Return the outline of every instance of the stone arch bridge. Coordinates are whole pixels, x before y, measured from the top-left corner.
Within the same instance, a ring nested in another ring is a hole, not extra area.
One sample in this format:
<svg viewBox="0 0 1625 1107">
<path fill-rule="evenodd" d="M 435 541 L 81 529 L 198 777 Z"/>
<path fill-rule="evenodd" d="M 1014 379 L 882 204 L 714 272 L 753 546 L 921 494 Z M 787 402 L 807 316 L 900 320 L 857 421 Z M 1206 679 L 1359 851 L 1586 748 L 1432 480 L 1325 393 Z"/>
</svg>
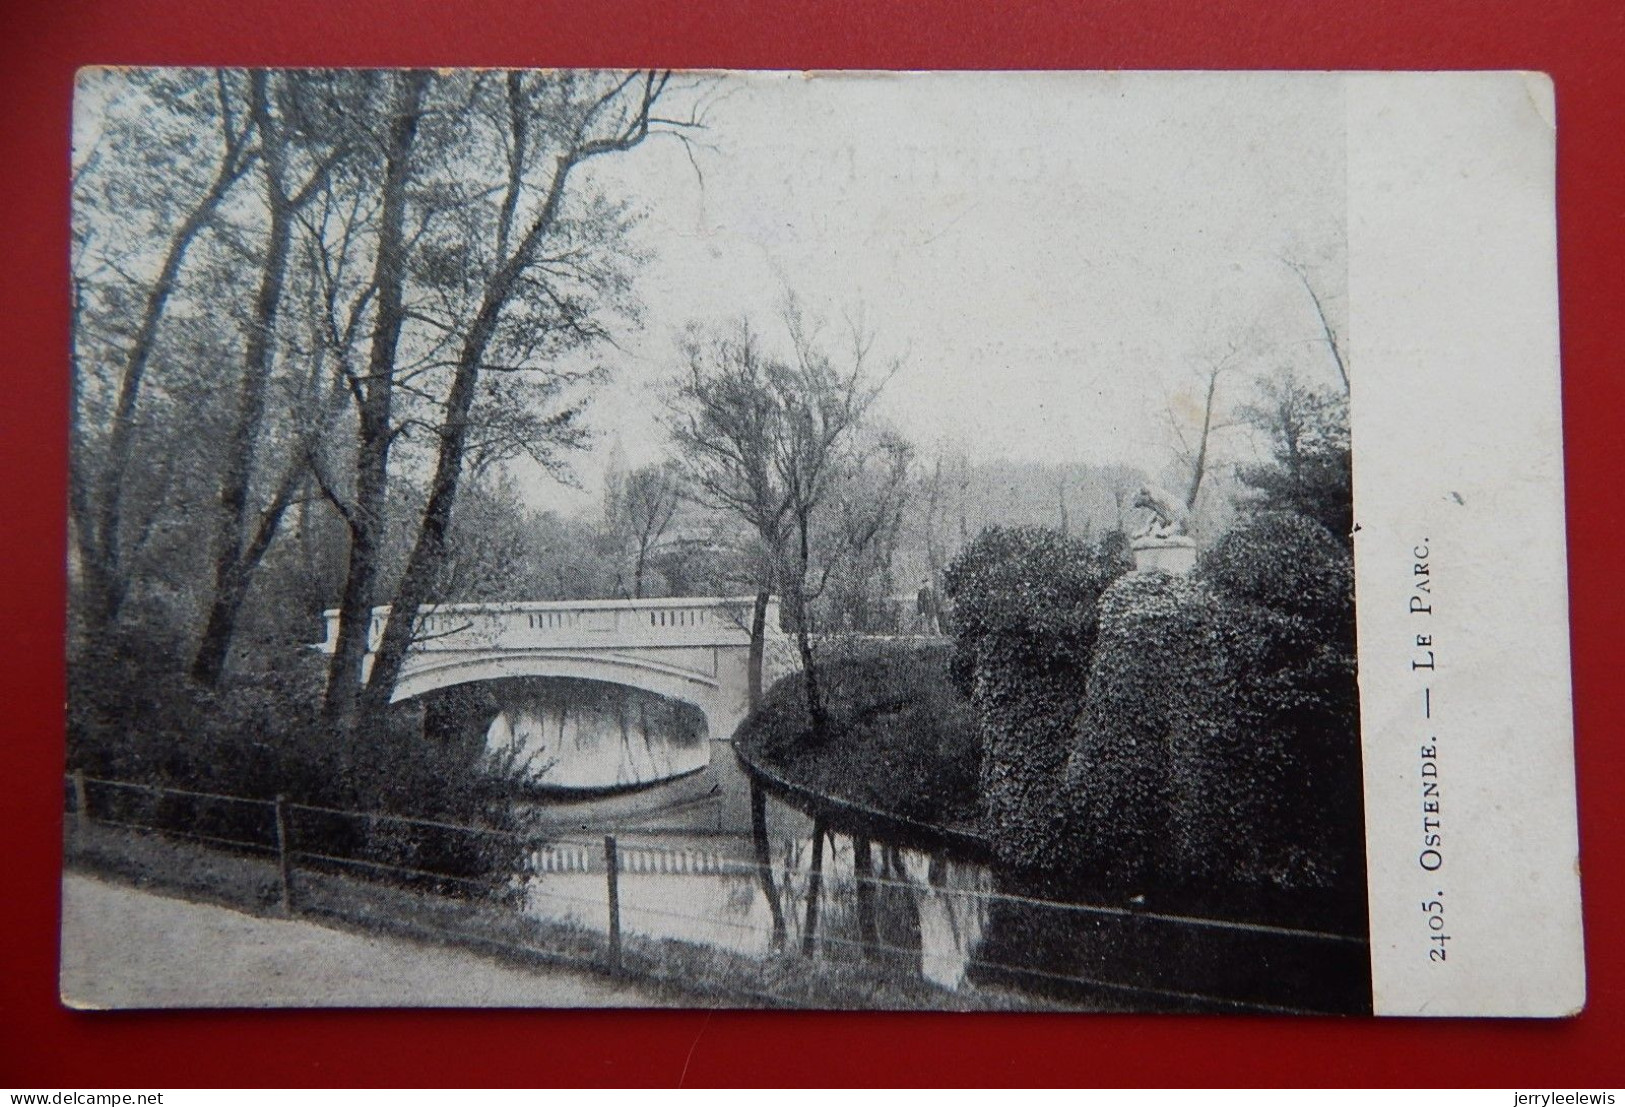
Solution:
<svg viewBox="0 0 1625 1107">
<path fill-rule="evenodd" d="M 748 711 L 750 626 L 755 597 L 736 597 L 432 605 L 420 608 L 414 641 L 391 699 L 399 703 L 451 685 L 514 677 L 574 678 L 631 687 L 695 706 L 704 716 L 711 740 L 729 740 Z M 764 658 L 764 687 L 794 667 L 794 653 L 780 629 L 778 600 L 768 604 Z M 372 612 L 366 663 L 368 673 L 391 609 L 381 606 Z M 330 655 L 336 649 L 339 612 L 326 611 L 326 638 L 317 648 Z"/>
</svg>

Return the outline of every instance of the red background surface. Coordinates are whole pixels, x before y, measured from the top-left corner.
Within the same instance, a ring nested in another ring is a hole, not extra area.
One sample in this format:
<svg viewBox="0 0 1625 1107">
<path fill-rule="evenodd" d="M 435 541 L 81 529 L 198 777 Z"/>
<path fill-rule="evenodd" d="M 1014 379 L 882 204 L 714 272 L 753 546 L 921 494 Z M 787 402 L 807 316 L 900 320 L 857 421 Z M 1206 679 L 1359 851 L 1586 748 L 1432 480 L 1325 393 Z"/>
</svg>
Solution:
<svg viewBox="0 0 1625 1107">
<path fill-rule="evenodd" d="M 628 0 L 606 3 L 398 0 L 194 0 L 13 2 L 0 16 L 0 217 L 5 227 L 0 268 L 0 852 L 0 1086 L 535 1086 L 616 1083 L 1240 1085 L 1569 1086 L 1625 1085 L 1625 970 L 1620 919 L 1625 910 L 1621 662 L 1625 609 L 1621 480 L 1625 480 L 1625 241 L 1625 11 L 1607 0 L 1387 1 L 1257 0 L 1096 2 L 761 3 Z M 68 166 L 71 83 L 75 67 L 91 63 L 249 65 L 512 65 L 959 68 L 1541 69 L 1555 76 L 1559 119 L 1559 214 L 1573 649 L 1590 1002 L 1582 1017 L 1564 1022 L 1291 1018 L 771 1013 L 449 1011 L 91 1014 L 60 1010 L 55 1000 L 62 751 Z"/>
</svg>

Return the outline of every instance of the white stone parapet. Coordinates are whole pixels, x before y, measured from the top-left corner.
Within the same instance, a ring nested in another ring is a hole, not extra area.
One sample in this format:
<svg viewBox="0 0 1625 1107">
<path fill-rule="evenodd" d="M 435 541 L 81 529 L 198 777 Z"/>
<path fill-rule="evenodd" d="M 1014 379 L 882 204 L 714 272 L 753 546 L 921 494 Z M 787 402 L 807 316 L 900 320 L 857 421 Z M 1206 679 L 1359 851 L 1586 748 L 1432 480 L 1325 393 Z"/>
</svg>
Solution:
<svg viewBox="0 0 1625 1107">
<path fill-rule="evenodd" d="M 755 596 L 738 597 L 446 604 L 421 606 L 412 648 L 414 653 L 440 651 L 567 649 L 621 649 L 654 646 L 748 646 Z M 373 608 L 368 641 L 368 653 L 377 650 L 390 614 L 388 605 Z M 336 651 L 339 610 L 324 611 L 325 639 L 318 647 L 324 654 Z M 766 619 L 768 637 L 779 634 L 779 605 L 776 598 L 769 602 Z"/>
<path fill-rule="evenodd" d="M 529 677 L 583 680 L 618 684 L 691 704 L 702 710 L 711 739 L 728 740 L 749 709 L 751 624 L 756 597 L 741 597 L 448 604 L 421 606 L 413 639 L 390 698 L 398 703 L 455 684 Z M 779 626 L 779 603 L 771 599 L 766 610 L 763 673 L 768 682 L 800 667 Z M 361 678 L 366 681 L 390 616 L 389 607 L 373 608 Z M 339 613 L 326 611 L 326 638 L 314 647 L 330 655 L 336 651 Z"/>
</svg>

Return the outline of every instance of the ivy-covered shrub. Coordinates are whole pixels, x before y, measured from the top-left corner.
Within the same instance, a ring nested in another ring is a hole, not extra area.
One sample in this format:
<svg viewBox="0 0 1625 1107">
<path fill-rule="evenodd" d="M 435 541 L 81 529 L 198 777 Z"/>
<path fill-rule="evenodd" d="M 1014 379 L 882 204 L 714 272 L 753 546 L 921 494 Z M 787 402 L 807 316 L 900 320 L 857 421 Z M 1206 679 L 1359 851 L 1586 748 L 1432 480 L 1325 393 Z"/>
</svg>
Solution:
<svg viewBox="0 0 1625 1107">
<path fill-rule="evenodd" d="M 982 736 L 981 786 L 989 833 L 1001 863 L 1009 870 L 1042 874 L 1055 866 L 1058 824 L 1066 812 L 1062 797 L 1063 773 L 1095 648 L 1097 603 L 1103 591 L 1126 567 L 1121 557 L 1054 531 L 1035 528 L 988 528 L 964 549 L 947 570 L 945 585 L 954 609 L 954 678 L 975 705 Z"/>
<path fill-rule="evenodd" d="M 1066 878 L 1091 890 L 1146 895 L 1185 909 L 1271 910 L 1268 898 L 1307 893 L 1317 904 L 1339 903 L 1355 926 L 1363 884 L 1360 768 L 1353 646 L 1352 565 L 1338 542 L 1318 524 L 1298 516 L 1268 513 L 1244 519 L 1209 552 L 1192 578 L 1137 573 L 1112 586 L 1100 603 L 1099 641 L 1066 781 L 1073 805 L 1065 824 Z"/>
<path fill-rule="evenodd" d="M 805 787 L 918 821 L 937 824 L 970 825 L 979 821 L 978 787 L 981 759 L 981 740 L 970 705 L 958 693 L 948 678 L 949 651 L 945 646 L 878 643 L 826 659 L 819 672 L 829 712 L 829 736 L 816 747 L 808 741 L 810 727 L 799 673 L 785 677 L 769 689 L 761 706 L 741 726 L 734 737 L 746 755 Z"/>
<path fill-rule="evenodd" d="M 1135 892 L 1166 878 L 1178 852 L 1170 838 L 1180 802 L 1182 759 L 1213 739 L 1214 698 L 1225 679 L 1218 643 L 1217 603 L 1207 588 L 1193 579 L 1157 573 L 1135 574 L 1117 580 L 1100 599 L 1096 656 L 1089 677 L 1085 710 L 1076 720 L 1076 735 L 1065 777 L 1065 855 L 1057 860 L 1057 872 L 1084 889 Z"/>
<path fill-rule="evenodd" d="M 1344 547 L 1326 528 L 1307 516 L 1285 511 L 1266 511 L 1243 517 L 1201 560 L 1199 572 L 1221 595 L 1302 620 L 1318 632 L 1337 638 L 1340 648 L 1353 652 L 1353 592 L 1352 561 Z"/>
<path fill-rule="evenodd" d="M 1210 876 L 1233 870 L 1247 883 L 1283 889 L 1313 889 L 1340 894 L 1348 909 L 1363 916 L 1363 810 L 1355 652 L 1353 563 L 1342 543 L 1314 520 L 1288 512 L 1264 512 L 1245 519 L 1204 557 L 1198 571 L 1221 600 L 1220 640 L 1229 671 L 1221 745 L 1196 765 L 1211 779 L 1192 783 L 1212 799 L 1189 810 L 1208 825 L 1193 825 L 1188 832 L 1196 839 L 1228 838 L 1236 849 L 1193 854 Z M 1236 822 L 1256 829 L 1242 837 L 1226 829 Z"/>
</svg>

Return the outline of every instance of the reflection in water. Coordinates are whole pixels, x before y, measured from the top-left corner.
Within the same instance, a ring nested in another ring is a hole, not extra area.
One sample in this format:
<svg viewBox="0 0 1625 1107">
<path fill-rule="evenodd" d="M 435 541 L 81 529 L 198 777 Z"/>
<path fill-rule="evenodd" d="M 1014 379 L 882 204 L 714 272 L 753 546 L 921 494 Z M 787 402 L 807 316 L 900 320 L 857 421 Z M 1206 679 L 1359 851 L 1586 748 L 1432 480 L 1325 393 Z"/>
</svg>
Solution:
<svg viewBox="0 0 1625 1107">
<path fill-rule="evenodd" d="M 774 899 L 762 883 L 752 832 L 750 786 L 726 741 L 708 741 L 705 720 L 697 708 L 632 689 L 583 680 L 525 677 L 480 683 L 476 704 L 446 702 L 441 713 L 478 725 L 487 750 L 511 750 L 540 773 L 537 789 L 516 801 L 554 844 L 539 850 L 525 879 L 525 913 L 608 932 L 609 918 L 603 835 L 617 838 L 619 919 L 622 932 L 713 947 L 757 958 L 797 950 L 831 961 L 886 966 L 953 990 L 965 986 L 988 924 L 987 894 L 994 888 L 991 872 L 981 865 L 829 832 L 814 850 L 812 819 L 787 804 L 769 800 L 764 814 Z"/>
<path fill-rule="evenodd" d="M 1177 916 L 1126 904 L 1081 905 L 1044 902 L 989 867 L 838 834 L 826 835 L 815 872 L 812 819 L 772 799 L 765 806 L 766 833 L 783 931 L 776 942 L 774 914 L 755 861 L 747 786 L 730 753 L 719 749 L 706 772 L 635 794 L 577 802 L 535 800 L 530 811 L 551 829 L 554 844 L 536 854 L 526 888 L 526 912 L 608 932 L 603 834 L 616 836 L 622 932 L 710 946 L 753 957 L 802 951 L 822 959 L 910 973 L 949 990 L 996 987 L 1078 1004 L 1185 1010 L 1237 1005 L 1348 1012 L 1369 1010 L 1369 962 L 1363 940 Z M 816 887 L 818 910 L 808 911 Z"/>
<path fill-rule="evenodd" d="M 988 892 L 992 886 L 991 876 L 985 868 L 909 851 L 899 851 L 909 879 L 925 888 L 918 903 L 923 977 L 934 983 L 956 989 L 964 983 L 972 951 L 979 945 L 986 923 L 986 900 L 980 895 L 954 894 L 960 892 Z"/>
<path fill-rule="evenodd" d="M 812 839 L 809 831 L 773 839 L 774 880 L 785 920 L 787 949 L 803 949 L 807 924 L 812 923 L 817 954 L 829 960 L 883 962 L 950 989 L 962 987 L 985 925 L 985 901 L 975 893 L 991 890 L 991 878 L 986 868 L 887 846 L 876 847 L 872 879 L 859 881 L 852 839 L 831 834 L 823 850 L 816 916 L 807 911 L 812 884 Z M 693 839 L 621 837 L 618 842 L 620 919 L 623 932 L 708 945 L 763 958 L 775 952 L 773 914 L 753 860 L 751 842 L 743 837 Z M 527 912 L 607 931 L 608 917 L 601 848 L 584 843 L 561 844 L 542 851 L 528 891 Z M 873 933 L 867 933 L 860 907 L 864 895 L 874 904 Z"/>
<path fill-rule="evenodd" d="M 501 708 L 486 730 L 486 747 L 493 751 L 513 751 L 537 773 L 538 787 L 567 789 L 613 789 L 648 783 L 703 768 L 708 758 L 705 719 L 697 708 L 643 691 L 595 681 L 547 678 L 519 678 L 501 682 L 496 694 Z"/>
</svg>

